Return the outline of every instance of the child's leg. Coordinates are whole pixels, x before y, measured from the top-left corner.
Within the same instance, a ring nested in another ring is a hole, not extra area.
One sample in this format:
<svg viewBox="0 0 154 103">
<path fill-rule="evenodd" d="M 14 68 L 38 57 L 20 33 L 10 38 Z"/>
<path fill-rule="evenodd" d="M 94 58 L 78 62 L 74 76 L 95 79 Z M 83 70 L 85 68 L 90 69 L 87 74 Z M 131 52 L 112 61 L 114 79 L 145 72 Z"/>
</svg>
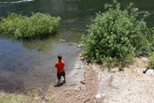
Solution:
<svg viewBox="0 0 154 103">
<path fill-rule="evenodd" d="M 66 81 L 65 71 L 63 72 L 64 84 Z"/>
<path fill-rule="evenodd" d="M 61 76 L 58 72 L 57 74 L 57 77 L 58 81 L 57 85 L 61 84 L 60 83 Z"/>
<path fill-rule="evenodd" d="M 57 85 L 60 85 L 60 79 L 58 79 L 58 81 Z"/>
<path fill-rule="evenodd" d="M 63 75 L 64 81 L 66 81 L 66 77 L 64 76 Z"/>
</svg>

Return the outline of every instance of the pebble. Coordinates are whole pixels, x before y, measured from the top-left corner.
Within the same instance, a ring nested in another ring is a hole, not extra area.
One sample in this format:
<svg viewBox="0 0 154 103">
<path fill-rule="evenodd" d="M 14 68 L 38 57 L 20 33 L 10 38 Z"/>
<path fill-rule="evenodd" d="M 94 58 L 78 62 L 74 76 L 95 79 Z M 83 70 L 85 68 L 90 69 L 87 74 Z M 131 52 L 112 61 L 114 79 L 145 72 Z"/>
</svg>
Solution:
<svg viewBox="0 0 154 103">
<path fill-rule="evenodd" d="M 98 99 L 100 99 L 102 97 L 101 94 L 97 94 L 95 97 Z"/>
</svg>

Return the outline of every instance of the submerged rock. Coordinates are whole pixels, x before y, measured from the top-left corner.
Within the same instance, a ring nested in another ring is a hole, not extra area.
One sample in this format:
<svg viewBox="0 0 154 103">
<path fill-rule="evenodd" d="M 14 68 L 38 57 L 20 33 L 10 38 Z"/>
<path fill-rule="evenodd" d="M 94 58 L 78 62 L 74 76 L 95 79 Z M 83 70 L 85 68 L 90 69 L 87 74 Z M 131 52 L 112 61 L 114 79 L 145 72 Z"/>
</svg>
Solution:
<svg viewBox="0 0 154 103">
<path fill-rule="evenodd" d="M 75 47 L 77 47 L 83 49 L 83 44 L 80 44 Z"/>
</svg>

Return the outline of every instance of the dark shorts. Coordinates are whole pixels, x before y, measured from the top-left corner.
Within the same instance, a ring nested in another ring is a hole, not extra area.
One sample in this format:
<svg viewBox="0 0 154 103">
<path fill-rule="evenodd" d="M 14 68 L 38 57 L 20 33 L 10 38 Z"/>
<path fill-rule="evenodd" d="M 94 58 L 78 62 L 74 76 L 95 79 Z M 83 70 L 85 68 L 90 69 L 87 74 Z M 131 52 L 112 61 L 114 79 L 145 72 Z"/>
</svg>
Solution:
<svg viewBox="0 0 154 103">
<path fill-rule="evenodd" d="M 65 71 L 61 72 L 63 73 L 57 73 L 58 80 L 59 79 L 61 79 L 61 76 L 65 76 Z"/>
</svg>

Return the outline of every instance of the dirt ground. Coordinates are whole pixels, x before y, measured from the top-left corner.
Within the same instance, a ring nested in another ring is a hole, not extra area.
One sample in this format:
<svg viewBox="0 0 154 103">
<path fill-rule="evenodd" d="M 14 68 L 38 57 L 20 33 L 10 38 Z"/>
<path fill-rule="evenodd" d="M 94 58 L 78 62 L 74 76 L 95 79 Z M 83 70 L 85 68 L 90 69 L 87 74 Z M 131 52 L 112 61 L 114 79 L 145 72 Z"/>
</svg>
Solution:
<svg viewBox="0 0 154 103">
<path fill-rule="evenodd" d="M 48 93 L 45 98 L 46 98 L 46 102 L 51 103 L 55 103 L 53 102 L 58 103 L 103 103 L 100 101 L 103 101 L 103 98 L 99 98 L 98 100 L 95 96 L 97 92 L 99 83 L 97 72 L 93 69 L 92 65 L 88 65 L 84 66 L 84 71 L 85 69 L 84 75 L 84 79 L 79 82 L 81 84 L 85 86 L 83 87 L 79 87 L 79 89 L 75 89 L 67 85 L 67 84 L 61 87 L 54 88 L 54 89 L 52 88 L 50 93 L 49 91 L 49 95 Z"/>
<path fill-rule="evenodd" d="M 75 72 L 70 76 L 68 76 L 67 81 L 69 81 L 62 86 L 60 87 L 53 87 L 53 85 L 51 85 L 47 93 L 43 96 L 41 100 L 42 100 L 41 103 L 154 103 L 154 71 L 152 70 L 148 70 L 146 74 L 143 73 L 147 66 L 147 58 L 141 58 L 143 57 L 139 58 L 135 58 L 135 63 L 131 65 L 129 65 L 125 67 L 121 70 L 117 67 L 113 68 L 106 68 L 102 66 L 94 64 L 90 64 L 84 63 L 85 64 L 80 64 L 79 63 L 80 67 L 76 67 Z M 35 101 L 39 100 L 39 98 L 35 98 Z"/>
</svg>

